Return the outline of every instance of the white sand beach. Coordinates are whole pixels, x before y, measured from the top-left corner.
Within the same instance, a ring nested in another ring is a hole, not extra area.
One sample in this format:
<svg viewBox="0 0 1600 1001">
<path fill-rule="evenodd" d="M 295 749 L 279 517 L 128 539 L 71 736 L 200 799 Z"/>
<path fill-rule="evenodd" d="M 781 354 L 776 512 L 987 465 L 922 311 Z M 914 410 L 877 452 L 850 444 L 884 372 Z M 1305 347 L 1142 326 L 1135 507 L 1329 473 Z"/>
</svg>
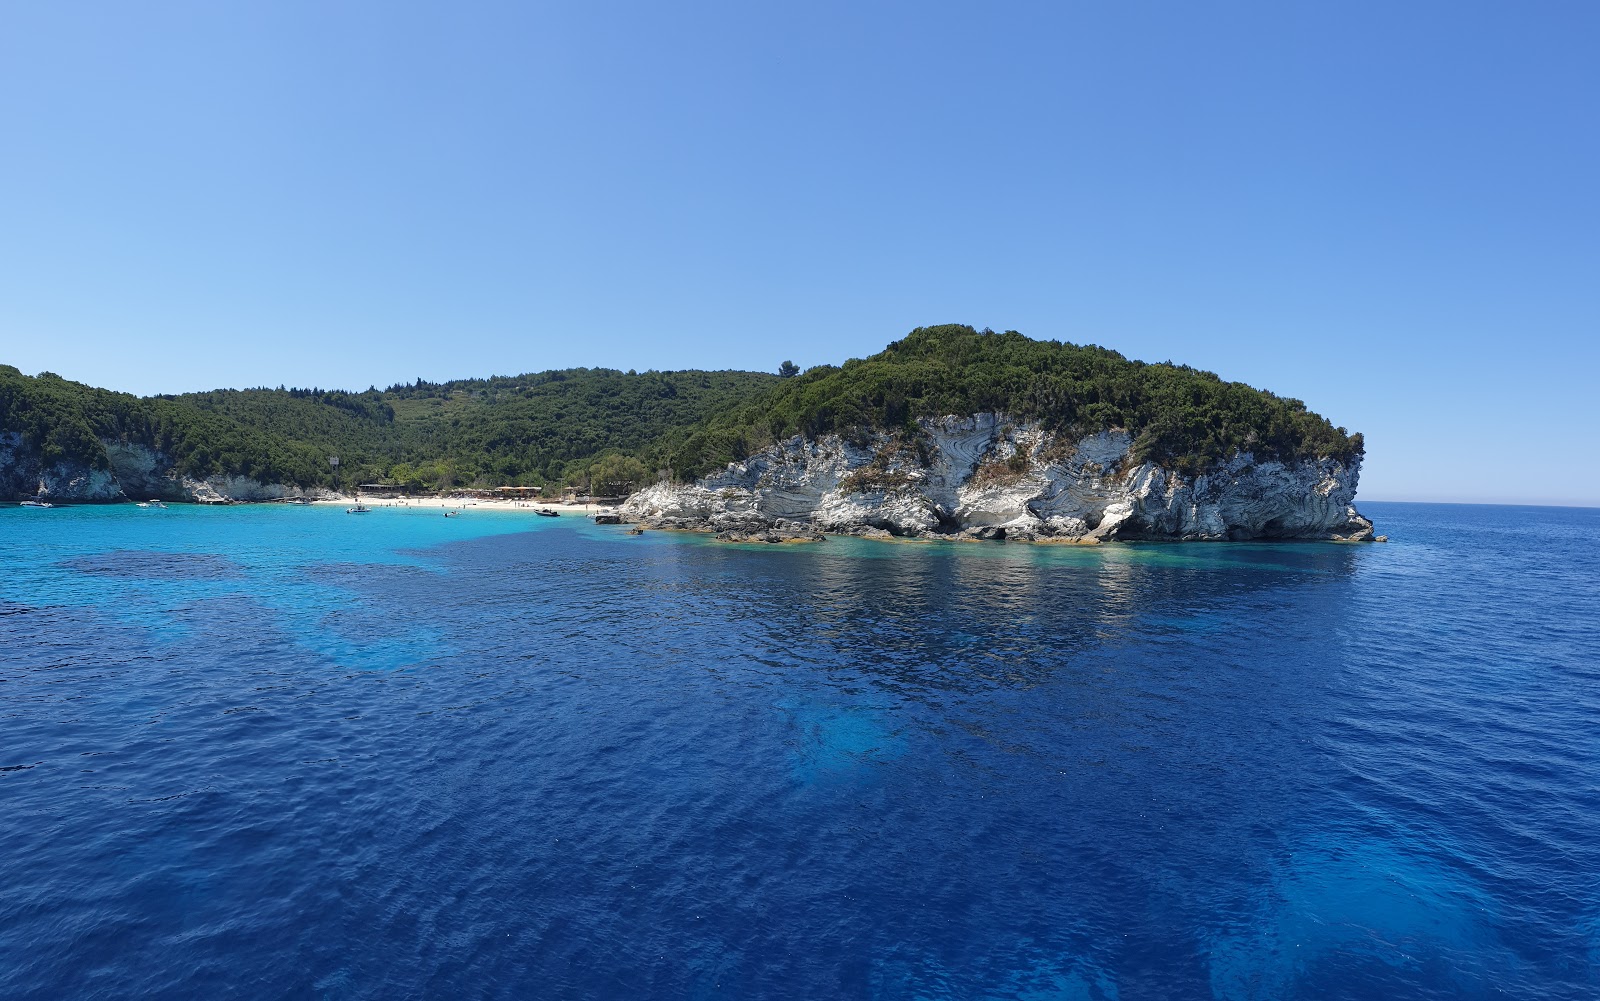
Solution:
<svg viewBox="0 0 1600 1001">
<path fill-rule="evenodd" d="M 361 496 L 358 501 L 369 508 L 411 508 L 471 511 L 489 511 L 533 513 L 536 509 L 543 508 L 556 511 L 563 515 L 588 516 L 609 509 L 611 505 L 568 503 L 557 501 L 484 499 L 465 497 L 434 496 L 412 497 L 383 497 Z M 335 500 L 318 500 L 316 505 L 349 507 L 357 502 L 357 497 L 347 497 Z"/>
</svg>

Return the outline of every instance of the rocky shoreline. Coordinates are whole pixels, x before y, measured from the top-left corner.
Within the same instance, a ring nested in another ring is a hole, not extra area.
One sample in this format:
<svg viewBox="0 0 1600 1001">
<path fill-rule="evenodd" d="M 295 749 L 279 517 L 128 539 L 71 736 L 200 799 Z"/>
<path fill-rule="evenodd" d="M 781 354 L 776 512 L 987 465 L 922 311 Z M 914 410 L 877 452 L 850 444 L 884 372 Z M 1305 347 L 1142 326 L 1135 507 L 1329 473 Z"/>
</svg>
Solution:
<svg viewBox="0 0 1600 1001">
<path fill-rule="evenodd" d="M 1314 459 L 1285 463 L 1242 454 L 1195 477 L 1132 458 L 1132 437 L 1117 429 L 1074 439 L 1052 433 L 1039 425 L 993 413 L 919 421 L 917 434 L 877 432 L 849 440 L 837 435 L 792 438 L 690 485 L 657 484 L 634 495 L 621 508 L 622 520 L 646 527 L 710 532 L 727 541 L 803 541 L 831 534 L 887 538 L 934 538 L 1092 544 L 1111 540 L 1210 541 L 1269 539 L 1357 542 L 1382 540 L 1353 506 L 1360 462 Z"/>
<path fill-rule="evenodd" d="M 920 421 L 915 432 L 793 437 L 693 484 L 656 484 L 631 496 L 619 509 L 618 520 L 651 528 L 707 532 L 727 542 L 816 542 L 831 534 L 886 539 L 997 540 L 1090 545 L 1108 541 L 1322 540 L 1348 542 L 1385 541 L 1353 506 L 1361 460 L 1258 461 L 1246 452 L 1193 477 L 1132 456 L 1132 436 L 1116 429 L 1074 439 L 1054 433 L 1037 424 L 991 413 Z M 200 479 L 178 475 L 163 455 L 141 446 L 105 441 L 107 469 L 69 463 L 46 464 L 22 451 L 19 435 L 0 433 L 0 499 L 109 503 L 154 498 L 177 502 L 218 503 L 338 499 L 332 492 L 221 475 Z"/>
</svg>

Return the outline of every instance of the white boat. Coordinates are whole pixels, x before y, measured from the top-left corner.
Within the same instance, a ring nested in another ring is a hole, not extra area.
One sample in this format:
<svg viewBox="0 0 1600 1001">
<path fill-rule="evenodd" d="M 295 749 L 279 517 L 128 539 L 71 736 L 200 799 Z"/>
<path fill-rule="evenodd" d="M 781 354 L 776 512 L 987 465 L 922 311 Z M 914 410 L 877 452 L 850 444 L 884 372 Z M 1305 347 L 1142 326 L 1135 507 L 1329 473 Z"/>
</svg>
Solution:
<svg viewBox="0 0 1600 1001">
<path fill-rule="evenodd" d="M 35 508 L 46 509 L 55 507 L 52 503 L 36 500 L 21 501 L 20 506 L 28 508 Z"/>
<path fill-rule="evenodd" d="M 347 509 L 347 514 L 362 514 L 369 513 L 372 509 L 358 502 L 356 505 Z"/>
<path fill-rule="evenodd" d="M 159 499 L 153 498 L 145 502 L 140 502 L 136 505 L 140 508 L 153 509 L 167 509 L 165 503 Z"/>
</svg>

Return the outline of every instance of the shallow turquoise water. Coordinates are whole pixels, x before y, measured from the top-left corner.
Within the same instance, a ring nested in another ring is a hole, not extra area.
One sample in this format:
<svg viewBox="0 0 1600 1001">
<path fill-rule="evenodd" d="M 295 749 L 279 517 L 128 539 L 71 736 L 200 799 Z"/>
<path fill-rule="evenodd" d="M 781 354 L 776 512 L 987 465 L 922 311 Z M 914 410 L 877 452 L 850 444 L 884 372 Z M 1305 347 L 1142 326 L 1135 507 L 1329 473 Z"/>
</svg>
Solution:
<svg viewBox="0 0 1600 1001">
<path fill-rule="evenodd" d="M 814 547 L 732 546 L 511 513 L 384 510 L 356 519 L 334 508 L 0 509 L 0 847 L 0 997 L 291 997 L 1192 998 L 1591 997 L 1600 992 L 1600 511 L 1365 504 L 1393 544 L 1050 547 L 833 541 Z"/>
</svg>

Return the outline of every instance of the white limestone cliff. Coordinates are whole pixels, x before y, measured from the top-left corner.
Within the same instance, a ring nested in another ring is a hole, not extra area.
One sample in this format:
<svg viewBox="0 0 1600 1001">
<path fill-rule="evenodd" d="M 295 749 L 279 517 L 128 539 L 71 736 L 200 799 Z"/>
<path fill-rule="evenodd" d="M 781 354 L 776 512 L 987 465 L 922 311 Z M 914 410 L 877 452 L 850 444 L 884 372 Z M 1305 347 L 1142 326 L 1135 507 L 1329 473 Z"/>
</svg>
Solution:
<svg viewBox="0 0 1600 1001">
<path fill-rule="evenodd" d="M 98 502 L 155 499 L 204 503 L 225 503 L 237 501 L 262 501 L 301 496 L 332 497 L 331 491 L 310 490 L 238 476 L 216 475 L 200 479 L 178 474 L 166 455 L 140 445 L 103 440 L 107 467 L 100 468 L 81 461 L 44 462 L 24 447 L 20 434 L 0 432 L 0 500 L 46 499 L 60 501 Z"/>
<path fill-rule="evenodd" d="M 784 530 L 907 536 L 950 534 L 970 537 L 1093 542 L 1112 539 L 1216 540 L 1265 538 L 1364 541 L 1372 538 L 1372 525 L 1353 508 L 1360 460 L 1347 464 L 1332 459 L 1258 462 L 1245 453 L 1192 478 L 1131 456 L 1132 437 L 1115 429 L 1072 440 L 1046 431 L 1037 423 L 1011 420 L 997 413 L 921 422 L 921 445 L 880 431 L 853 443 L 835 434 L 812 440 L 797 436 L 686 487 L 659 483 L 632 496 L 621 508 L 624 519 L 654 526 L 737 532 Z"/>
</svg>

